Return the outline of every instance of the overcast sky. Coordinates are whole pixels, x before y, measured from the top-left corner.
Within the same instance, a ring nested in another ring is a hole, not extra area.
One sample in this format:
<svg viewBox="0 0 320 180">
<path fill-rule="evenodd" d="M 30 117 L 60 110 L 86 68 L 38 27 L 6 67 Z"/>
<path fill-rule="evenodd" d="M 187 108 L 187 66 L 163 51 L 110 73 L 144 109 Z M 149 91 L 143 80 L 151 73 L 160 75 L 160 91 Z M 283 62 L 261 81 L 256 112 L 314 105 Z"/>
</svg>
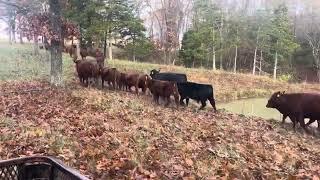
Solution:
<svg viewBox="0 0 320 180">
<path fill-rule="evenodd" d="M 4 20 L 0 20 L 0 39 L 3 39 L 8 37 L 7 32 L 5 30 L 7 26 L 3 21 Z"/>
</svg>

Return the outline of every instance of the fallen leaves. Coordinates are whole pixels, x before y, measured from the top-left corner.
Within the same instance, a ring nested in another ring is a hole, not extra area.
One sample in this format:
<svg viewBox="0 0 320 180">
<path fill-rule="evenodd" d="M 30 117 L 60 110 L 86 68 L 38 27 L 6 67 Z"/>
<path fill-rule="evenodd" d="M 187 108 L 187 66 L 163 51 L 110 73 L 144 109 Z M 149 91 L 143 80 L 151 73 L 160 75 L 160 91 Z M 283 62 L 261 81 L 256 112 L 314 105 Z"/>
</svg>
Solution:
<svg viewBox="0 0 320 180">
<path fill-rule="evenodd" d="M 151 97 L 145 96 L 137 97 L 133 94 L 122 92 L 104 91 L 73 86 L 73 89 L 52 89 L 45 83 L 33 83 L 7 83 L 0 85 L 3 92 L 18 91 L 39 87 L 47 90 L 43 91 L 31 92 L 18 95 L 13 93 L 0 97 L 0 155 L 2 159 L 36 154 L 51 155 L 59 157 L 66 163 L 80 170 L 80 172 L 96 179 L 196 179 L 202 178 L 207 179 L 286 179 L 290 178 L 297 179 L 308 177 L 316 180 L 320 175 L 320 139 L 305 137 L 289 132 L 262 119 L 242 117 L 224 113 L 214 114 L 210 110 L 206 111 L 195 112 L 189 108 L 177 110 L 155 106 L 151 102 Z"/>
</svg>

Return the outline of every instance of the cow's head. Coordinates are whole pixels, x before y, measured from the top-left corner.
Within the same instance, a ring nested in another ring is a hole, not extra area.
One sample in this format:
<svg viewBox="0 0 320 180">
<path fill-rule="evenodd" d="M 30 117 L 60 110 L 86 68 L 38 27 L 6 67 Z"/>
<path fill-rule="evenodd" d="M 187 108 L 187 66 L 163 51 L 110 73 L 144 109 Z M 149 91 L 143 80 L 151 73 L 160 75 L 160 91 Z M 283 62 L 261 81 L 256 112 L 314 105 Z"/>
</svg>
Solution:
<svg viewBox="0 0 320 180">
<path fill-rule="evenodd" d="M 155 75 L 159 73 L 160 73 L 160 69 L 158 70 L 154 69 L 150 71 L 150 75 L 153 79 Z"/>
<path fill-rule="evenodd" d="M 275 93 L 270 97 L 270 100 L 269 98 L 268 102 L 266 106 L 268 108 L 276 108 L 280 107 L 283 102 L 283 96 L 285 93 L 285 91 L 281 92 L 280 91 Z"/>
<path fill-rule="evenodd" d="M 144 79 L 145 87 L 149 87 L 149 82 L 153 79 L 148 75 L 144 75 Z"/>
</svg>

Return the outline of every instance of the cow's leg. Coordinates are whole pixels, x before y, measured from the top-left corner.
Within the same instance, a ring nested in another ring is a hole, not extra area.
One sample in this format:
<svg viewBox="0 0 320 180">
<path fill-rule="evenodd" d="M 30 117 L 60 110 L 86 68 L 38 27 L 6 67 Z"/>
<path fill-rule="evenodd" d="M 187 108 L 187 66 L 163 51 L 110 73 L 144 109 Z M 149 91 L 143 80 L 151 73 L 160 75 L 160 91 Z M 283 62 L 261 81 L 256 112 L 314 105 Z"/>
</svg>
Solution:
<svg viewBox="0 0 320 180">
<path fill-rule="evenodd" d="M 289 115 L 289 117 L 291 120 L 293 124 L 293 126 L 292 126 L 294 131 L 296 132 L 296 123 L 298 119 L 298 118 L 295 117 L 297 116 Z"/>
<path fill-rule="evenodd" d="M 204 109 L 206 105 L 206 101 L 205 100 L 201 100 L 201 108 L 200 106 L 199 110 L 203 110 Z"/>
<path fill-rule="evenodd" d="M 159 95 L 155 95 L 156 98 L 155 98 L 157 105 L 161 104 L 159 102 Z"/>
<path fill-rule="evenodd" d="M 85 86 L 88 87 L 89 85 L 89 78 L 87 78 L 89 77 L 85 78 L 84 82 L 85 80 Z"/>
<path fill-rule="evenodd" d="M 215 112 L 217 111 L 216 106 L 215 99 L 212 97 L 209 98 L 210 103 L 212 106 Z"/>
<path fill-rule="evenodd" d="M 163 98 L 167 100 L 166 101 L 165 107 L 169 106 L 169 105 L 171 102 L 170 96 L 168 97 Z"/>
<path fill-rule="evenodd" d="M 303 113 L 300 113 L 298 117 L 298 122 L 299 122 L 301 127 L 302 127 L 305 132 L 309 134 L 310 133 L 308 129 L 305 124 L 304 120 L 304 116 Z"/>
<path fill-rule="evenodd" d="M 286 117 L 287 119 L 287 115 L 283 114 L 282 121 L 281 125 L 282 123 L 282 126 L 285 122 Z"/>
<path fill-rule="evenodd" d="M 185 97 L 183 96 L 181 96 L 180 101 L 180 105 L 184 106 L 185 105 L 184 101 Z"/>
<path fill-rule="evenodd" d="M 146 94 L 146 88 L 144 87 L 142 87 L 142 93 L 145 94 Z"/>
<path fill-rule="evenodd" d="M 317 120 L 318 126 L 318 131 L 320 131 L 320 120 Z"/>
<path fill-rule="evenodd" d="M 305 125 L 308 126 L 316 121 L 315 119 L 310 118 L 309 122 Z"/>
<path fill-rule="evenodd" d="M 112 82 L 113 86 L 113 90 L 116 90 L 116 85 L 115 81 Z"/>
<path fill-rule="evenodd" d="M 186 106 L 188 106 L 189 102 L 189 98 L 186 98 Z"/>
<path fill-rule="evenodd" d="M 136 94 L 139 95 L 139 88 L 136 84 L 135 88 Z"/>
</svg>

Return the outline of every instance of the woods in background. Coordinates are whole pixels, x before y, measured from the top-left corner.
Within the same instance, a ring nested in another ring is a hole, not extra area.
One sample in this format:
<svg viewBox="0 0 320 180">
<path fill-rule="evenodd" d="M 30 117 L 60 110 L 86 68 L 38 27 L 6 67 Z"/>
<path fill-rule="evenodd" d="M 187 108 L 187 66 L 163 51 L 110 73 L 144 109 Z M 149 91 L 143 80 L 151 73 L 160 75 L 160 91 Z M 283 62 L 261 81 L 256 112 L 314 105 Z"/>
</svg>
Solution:
<svg viewBox="0 0 320 180">
<path fill-rule="evenodd" d="M 101 48 L 107 58 L 129 59 L 133 61 L 147 61 L 155 63 L 182 65 L 189 67 L 200 67 L 214 70 L 219 69 L 234 72 L 244 72 L 256 75 L 267 75 L 285 80 L 320 81 L 320 14 L 318 10 L 319 4 L 315 1 L 294 1 L 238 0 L 225 1 L 219 0 L 138 0 L 131 1 L 127 0 L 62 0 L 60 2 L 61 16 L 66 22 L 74 24 L 79 31 L 82 46 Z M 37 43 L 37 36 L 44 36 L 43 32 L 37 32 L 25 24 L 25 20 L 38 15 L 42 16 L 50 12 L 50 1 L 42 0 L 36 0 L 12 1 L 0 0 L 0 7 L 3 11 L 0 16 L 8 25 L 8 33 L 10 37 L 10 42 L 15 42 L 17 34 L 22 44 L 22 37 L 27 37 Z M 42 22 L 33 23 L 33 29 L 41 30 Z"/>
</svg>

